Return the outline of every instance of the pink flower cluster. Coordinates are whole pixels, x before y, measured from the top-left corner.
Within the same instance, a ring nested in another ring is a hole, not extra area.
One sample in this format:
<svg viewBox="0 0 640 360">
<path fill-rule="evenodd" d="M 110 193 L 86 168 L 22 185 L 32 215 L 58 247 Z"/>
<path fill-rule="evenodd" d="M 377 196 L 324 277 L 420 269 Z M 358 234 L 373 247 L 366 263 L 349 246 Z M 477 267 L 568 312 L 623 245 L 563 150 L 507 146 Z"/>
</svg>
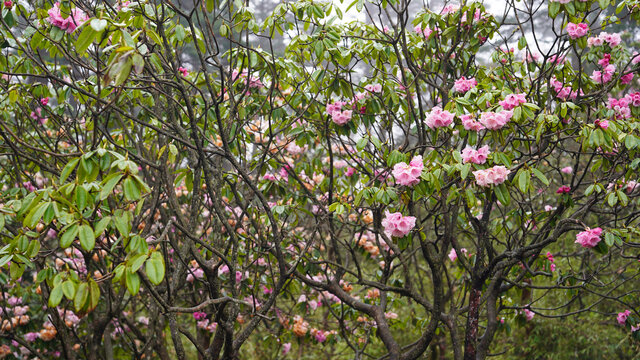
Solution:
<svg viewBox="0 0 640 360">
<path fill-rule="evenodd" d="M 526 99 L 525 94 L 521 93 L 519 94 L 510 94 L 506 96 L 504 100 L 500 101 L 499 104 L 501 106 L 506 110 L 510 110 L 522 104 L 526 103 Z"/>
<path fill-rule="evenodd" d="M 563 86 L 565 85 L 554 77 L 550 78 L 550 84 L 553 88 L 555 92 L 557 97 L 563 100 L 572 99 L 570 100 L 575 100 L 578 94 L 578 91 L 573 91 L 570 86 Z M 580 90 L 580 96 L 584 93 Z"/>
<path fill-rule="evenodd" d="M 628 309 L 623 312 L 618 313 L 617 318 L 618 323 L 624 326 L 628 317 L 631 313 Z"/>
<path fill-rule="evenodd" d="M 436 128 L 445 127 L 449 126 L 453 121 L 455 115 L 448 111 L 444 110 L 437 106 L 432 109 L 431 113 L 427 116 L 426 123 L 427 126 L 432 129 Z"/>
<path fill-rule="evenodd" d="M 490 153 L 488 144 L 476 150 L 468 146 L 462 150 L 461 154 L 464 162 L 465 163 L 483 164 L 486 162 L 487 158 Z"/>
<path fill-rule="evenodd" d="M 620 99 L 616 99 L 611 97 L 608 99 L 607 106 L 608 109 L 614 110 L 616 119 L 629 119 L 631 116 L 631 111 L 629 105 L 631 104 L 628 95 Z"/>
<path fill-rule="evenodd" d="M 433 29 L 433 30 L 428 27 L 423 30 L 420 25 L 417 25 L 414 29 L 415 32 L 419 34 L 421 34 L 426 38 L 428 39 L 430 35 L 435 31 L 437 35 L 438 30 L 437 28 Z"/>
<path fill-rule="evenodd" d="M 514 112 L 507 110 L 500 112 L 485 112 L 481 114 L 479 122 L 487 129 L 492 130 L 496 130 L 500 129 L 506 125 L 510 120 Z"/>
<path fill-rule="evenodd" d="M 524 308 L 523 313 L 527 321 L 531 321 L 535 315 L 536 314 L 528 309 L 525 309 Z"/>
<path fill-rule="evenodd" d="M 342 107 L 347 103 L 339 101 L 334 102 L 333 104 L 329 103 L 326 106 L 326 113 L 331 115 L 333 122 L 341 126 L 347 123 L 351 120 L 352 116 L 352 110 L 346 110 L 342 111 Z"/>
<path fill-rule="evenodd" d="M 382 92 L 382 85 L 375 83 L 377 84 L 369 84 L 365 86 L 365 88 L 366 90 L 374 93 L 378 93 Z"/>
<path fill-rule="evenodd" d="M 468 79 L 463 76 L 459 79 L 455 81 L 454 85 L 455 91 L 461 93 L 465 93 L 470 90 L 474 88 L 477 84 L 477 80 L 473 77 Z"/>
<path fill-rule="evenodd" d="M 602 71 L 596 70 L 594 70 L 592 75 L 591 78 L 594 82 L 602 84 L 609 82 L 612 78 L 614 74 L 616 69 L 614 65 L 608 64 Z"/>
<path fill-rule="evenodd" d="M 508 175 L 510 174 L 510 170 L 503 166 L 494 166 L 492 168 L 474 171 L 473 174 L 475 176 L 476 182 L 479 186 L 486 187 L 493 185 L 498 185 L 502 183 L 506 180 Z"/>
<path fill-rule="evenodd" d="M 588 33 L 589 29 L 589 28 L 588 24 L 584 23 L 568 23 L 566 27 L 566 29 L 569 35 L 572 39 L 576 39 L 584 36 Z"/>
<path fill-rule="evenodd" d="M 52 25 L 64 30 L 69 34 L 73 33 L 75 29 L 90 18 L 80 9 L 76 8 L 71 11 L 71 15 L 65 18 L 63 18 L 60 7 L 60 3 L 56 2 L 53 7 L 48 10 L 49 17 L 46 20 Z"/>
<path fill-rule="evenodd" d="M 592 248 L 596 246 L 601 240 L 600 236 L 602 233 L 602 229 L 598 227 L 597 228 L 591 229 L 588 228 L 584 231 L 577 234 L 575 243 L 579 243 L 583 247 Z"/>
<path fill-rule="evenodd" d="M 402 237 L 408 234 L 415 226 L 416 218 L 412 216 L 403 216 L 400 212 L 390 213 L 386 210 L 385 217 L 381 223 L 384 228 L 385 233 L 389 237 Z"/>
<path fill-rule="evenodd" d="M 609 123 L 607 120 L 603 120 L 597 119 L 594 121 L 594 125 L 598 126 L 599 127 L 604 130 L 605 130 L 609 127 Z"/>
<path fill-rule="evenodd" d="M 423 162 L 422 156 L 418 155 L 413 157 L 409 164 L 402 162 L 395 164 L 392 173 L 395 179 L 396 183 L 406 186 L 412 186 L 418 184 L 424 167 Z"/>
<path fill-rule="evenodd" d="M 237 80 L 241 78 L 245 80 L 245 84 L 250 88 L 262 88 L 265 86 L 264 85 L 258 77 L 252 76 L 254 75 L 249 76 L 247 69 L 246 69 L 241 72 L 237 70 L 233 70 L 231 78 L 231 82 L 235 82 Z"/>
<path fill-rule="evenodd" d="M 480 122 L 475 120 L 472 115 L 467 114 L 465 115 L 461 115 L 460 118 L 462 122 L 464 129 L 470 131 L 480 131 L 485 129 L 485 128 Z"/>
<path fill-rule="evenodd" d="M 457 260 L 458 257 L 456 252 L 454 248 L 452 248 L 448 255 L 449 258 L 452 262 Z M 465 248 L 462 248 L 460 249 L 461 253 L 462 253 L 466 255 L 468 252 L 469 251 Z"/>
<path fill-rule="evenodd" d="M 556 270 L 555 260 L 552 253 L 551 252 L 547 252 L 546 256 L 550 263 L 550 271 L 553 272 Z"/>
<path fill-rule="evenodd" d="M 610 34 L 606 32 L 602 32 L 596 37 L 592 37 L 588 38 L 587 42 L 588 46 L 601 46 L 605 43 L 608 43 L 611 48 L 612 48 L 620 44 L 621 40 L 621 36 L 617 33 L 613 34 Z"/>
<path fill-rule="evenodd" d="M 571 190 L 572 189 L 568 186 L 564 185 L 560 187 L 559 187 L 556 192 L 558 194 L 568 194 Z"/>
</svg>

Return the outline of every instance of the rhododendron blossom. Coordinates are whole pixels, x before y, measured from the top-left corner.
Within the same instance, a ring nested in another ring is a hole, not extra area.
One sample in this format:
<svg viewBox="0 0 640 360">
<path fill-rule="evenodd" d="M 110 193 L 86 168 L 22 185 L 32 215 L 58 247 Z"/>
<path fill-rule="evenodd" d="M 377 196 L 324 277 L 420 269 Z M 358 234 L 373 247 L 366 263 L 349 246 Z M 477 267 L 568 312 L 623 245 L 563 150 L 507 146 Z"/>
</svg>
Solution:
<svg viewBox="0 0 640 360">
<path fill-rule="evenodd" d="M 64 30 L 69 34 L 74 32 L 76 28 L 83 24 L 83 23 L 89 19 L 89 17 L 81 9 L 75 8 L 71 10 L 71 14 L 65 14 L 69 16 L 63 17 L 61 11 L 59 2 L 56 2 L 53 7 L 48 10 L 48 14 L 49 16 L 46 20 L 52 25 Z"/>
<path fill-rule="evenodd" d="M 449 126 L 453 121 L 455 115 L 448 111 L 444 110 L 437 106 L 432 109 L 431 113 L 427 116 L 426 123 L 427 126 L 432 129 Z"/>
<path fill-rule="evenodd" d="M 606 32 L 602 32 L 596 37 L 590 37 L 587 42 L 588 46 L 601 46 L 606 43 L 612 48 L 620 44 L 621 40 L 621 35 L 616 33 L 614 34 L 610 34 Z"/>
<path fill-rule="evenodd" d="M 628 317 L 631 313 L 631 311 L 630 310 L 626 310 L 623 312 L 618 313 L 617 318 L 618 323 L 621 325 L 625 325 L 626 322 Z"/>
<path fill-rule="evenodd" d="M 343 111 L 335 111 L 331 114 L 333 122 L 341 126 L 347 123 L 351 120 L 352 116 L 352 111 L 350 110 L 347 110 Z"/>
<path fill-rule="evenodd" d="M 464 149 L 463 149 L 461 153 L 464 163 L 484 164 L 486 162 L 487 158 L 490 153 L 488 144 L 476 150 L 468 146 Z"/>
<path fill-rule="evenodd" d="M 500 129 L 506 125 L 510 120 L 513 114 L 514 113 L 510 111 L 506 110 L 501 112 L 486 112 L 482 113 L 479 120 L 482 125 L 487 129 L 492 130 L 496 130 Z"/>
<path fill-rule="evenodd" d="M 484 187 L 488 187 L 494 185 L 498 185 L 502 183 L 506 180 L 508 175 L 510 174 L 510 170 L 503 166 L 495 166 L 488 169 L 478 170 L 473 172 L 475 177 L 477 185 Z"/>
<path fill-rule="evenodd" d="M 499 104 L 501 106 L 506 110 L 510 110 L 522 104 L 526 103 L 526 99 L 525 94 L 519 93 L 521 94 L 510 94 L 506 96 L 504 100 L 500 101 Z"/>
<path fill-rule="evenodd" d="M 452 262 L 457 260 L 458 257 L 456 252 L 454 248 L 452 248 L 449 253 L 448 256 L 449 258 Z M 468 253 L 468 250 L 466 248 L 462 248 L 460 249 L 461 253 L 466 254 Z"/>
<path fill-rule="evenodd" d="M 577 234 L 575 243 L 579 243 L 583 247 L 592 248 L 596 246 L 601 240 L 600 236 L 602 232 L 601 228 L 598 227 L 593 229 L 586 228 L 588 229 Z"/>
<path fill-rule="evenodd" d="M 402 237 L 408 234 L 415 226 L 416 218 L 412 216 L 404 216 L 399 212 L 391 213 L 386 210 L 385 217 L 381 223 L 384 228 L 385 233 L 389 237 Z"/>
<path fill-rule="evenodd" d="M 607 83 L 608 82 L 612 79 L 616 69 L 614 65 L 607 65 L 602 71 L 596 70 L 594 70 L 591 76 L 591 79 L 595 82 L 601 84 Z"/>
<path fill-rule="evenodd" d="M 477 84 L 477 83 L 476 79 L 472 77 L 468 79 L 463 76 L 459 79 L 455 81 L 454 85 L 455 91 L 461 93 L 465 93 L 470 90 L 474 88 Z"/>
<path fill-rule="evenodd" d="M 480 131 L 485 129 L 484 125 L 478 121 L 474 119 L 472 115 L 464 115 L 460 116 L 464 129 L 470 131 Z"/>
<path fill-rule="evenodd" d="M 422 156 L 419 155 L 414 157 L 409 164 L 402 162 L 395 164 L 392 173 L 394 177 L 396 182 L 401 185 L 407 186 L 411 186 L 415 185 L 420 182 L 420 178 L 424 166 L 423 163 Z"/>
<path fill-rule="evenodd" d="M 589 28 L 588 24 L 584 23 L 568 23 L 566 27 L 567 32 L 572 39 L 576 39 L 584 36 L 588 33 L 589 29 Z"/>
</svg>

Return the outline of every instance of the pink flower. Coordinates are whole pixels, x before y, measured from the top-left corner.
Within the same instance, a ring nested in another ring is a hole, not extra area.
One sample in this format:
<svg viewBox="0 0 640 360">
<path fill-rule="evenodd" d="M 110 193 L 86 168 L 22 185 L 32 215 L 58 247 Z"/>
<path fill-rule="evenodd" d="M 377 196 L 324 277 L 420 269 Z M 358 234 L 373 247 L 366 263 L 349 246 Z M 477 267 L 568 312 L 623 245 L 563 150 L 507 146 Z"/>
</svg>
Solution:
<svg viewBox="0 0 640 360">
<path fill-rule="evenodd" d="M 193 315 L 194 319 L 198 321 L 205 319 L 207 317 L 206 313 L 202 312 L 194 312 Z"/>
<path fill-rule="evenodd" d="M 594 70 L 591 77 L 591 78 L 594 82 L 602 84 L 609 82 L 612 78 L 614 73 L 615 73 L 615 66 L 613 65 L 608 65 L 602 70 L 604 71 Z"/>
<path fill-rule="evenodd" d="M 318 342 L 323 343 L 327 338 L 327 337 L 324 331 L 320 330 L 318 330 L 315 334 L 314 336 L 315 338 Z"/>
<path fill-rule="evenodd" d="M 618 323 L 624 326 L 628 317 L 631 314 L 630 310 L 626 310 L 623 312 L 618 313 L 617 318 Z"/>
<path fill-rule="evenodd" d="M 464 129 L 470 131 L 480 131 L 485 129 L 485 127 L 479 122 L 473 119 L 472 115 L 461 115 L 460 118 L 462 122 Z"/>
<path fill-rule="evenodd" d="M 448 255 L 449 258 L 452 262 L 457 260 L 458 257 L 456 252 L 454 248 L 453 247 Z M 464 254 L 466 255 L 468 251 L 467 250 L 466 248 L 461 248 L 460 251 Z"/>
<path fill-rule="evenodd" d="M 576 39 L 585 36 L 588 32 L 589 28 L 587 24 L 585 23 L 581 23 L 577 24 L 573 23 L 568 23 L 566 27 L 566 29 L 568 33 L 572 39 Z"/>
<path fill-rule="evenodd" d="M 402 162 L 395 165 L 392 173 L 394 177 L 396 182 L 401 185 L 408 186 L 412 186 L 417 184 L 420 182 L 420 178 L 424 166 L 423 163 L 422 156 L 418 155 L 413 157 L 409 165 L 403 162 Z"/>
<path fill-rule="evenodd" d="M 621 40 L 621 36 L 618 34 L 610 34 L 605 32 L 601 32 L 597 37 L 590 37 L 587 41 L 588 46 L 601 46 L 606 42 L 612 48 L 620 44 Z"/>
<path fill-rule="evenodd" d="M 480 119 L 480 123 L 486 128 L 490 130 L 497 130 L 505 126 L 507 122 L 509 122 L 513 114 L 511 111 L 506 110 L 498 113 L 494 112 L 485 112 L 481 114 Z"/>
<path fill-rule="evenodd" d="M 282 354 L 283 356 L 287 354 L 291 350 L 292 344 L 290 343 L 287 343 L 283 344 Z"/>
<path fill-rule="evenodd" d="M 51 24 L 63 30 L 70 34 L 74 32 L 75 29 L 90 18 L 81 10 L 75 7 L 71 12 L 70 16 L 63 18 L 60 7 L 60 3 L 56 2 L 52 8 L 48 10 L 49 17 L 45 20 Z"/>
<path fill-rule="evenodd" d="M 604 130 L 608 129 L 609 123 L 607 120 L 602 120 L 598 119 L 594 121 L 594 124 Z"/>
<path fill-rule="evenodd" d="M 474 171 L 473 173 L 475 177 L 477 185 L 484 187 L 488 187 L 492 185 L 498 185 L 504 182 L 507 178 L 510 172 L 506 167 L 502 166 L 494 166 L 492 168 Z"/>
<path fill-rule="evenodd" d="M 40 102 L 42 106 L 46 106 L 48 104 L 49 100 L 48 96 L 40 99 Z"/>
<path fill-rule="evenodd" d="M 632 73 L 628 73 L 628 74 L 621 76 L 620 80 L 621 84 L 628 84 L 633 80 L 634 76 L 634 74 Z"/>
<path fill-rule="evenodd" d="M 382 85 L 375 83 L 377 84 L 370 84 L 365 86 L 365 89 L 369 91 L 374 93 L 378 93 L 382 92 Z"/>
<path fill-rule="evenodd" d="M 485 163 L 489 154 L 490 154 L 489 147 L 486 145 L 476 150 L 468 146 L 464 149 L 461 153 L 464 163 L 468 163 L 483 164 Z"/>
<path fill-rule="evenodd" d="M 584 231 L 577 234 L 575 243 L 579 243 L 584 247 L 592 248 L 596 246 L 601 240 L 600 236 L 602 232 L 602 229 L 598 227 L 599 228 L 590 229 L 588 228 Z"/>
<path fill-rule="evenodd" d="M 343 111 L 334 111 L 332 114 L 332 119 L 334 123 L 341 126 L 347 123 L 351 120 L 352 114 L 352 110 L 347 110 Z"/>
<path fill-rule="evenodd" d="M 178 71 L 182 73 L 183 77 L 186 77 L 189 73 L 189 72 L 186 68 L 182 67 L 180 67 L 179 66 Z"/>
<path fill-rule="evenodd" d="M 561 172 L 565 174 L 571 174 L 573 172 L 573 168 L 569 166 L 567 167 L 565 167 L 561 169 Z"/>
<path fill-rule="evenodd" d="M 455 115 L 448 111 L 444 110 L 437 106 L 432 109 L 431 113 L 427 116 L 426 123 L 427 126 L 432 129 L 436 128 L 445 127 L 449 126 L 453 121 Z"/>
<path fill-rule="evenodd" d="M 385 233 L 390 237 L 402 237 L 408 234 L 415 226 L 416 218 L 412 216 L 403 216 L 400 212 L 390 213 L 386 210 L 385 217 L 381 223 L 384 228 Z"/>
<path fill-rule="evenodd" d="M 477 84 L 477 80 L 473 77 L 468 79 L 463 76 L 459 79 L 455 81 L 454 86 L 456 92 L 465 93 L 470 90 L 474 88 Z"/>
<path fill-rule="evenodd" d="M 572 189 L 568 186 L 564 185 L 560 187 L 559 187 L 556 192 L 558 194 L 565 194 L 570 192 L 571 190 Z"/>
<path fill-rule="evenodd" d="M 527 321 L 531 321 L 535 315 L 536 314 L 528 309 L 524 309 L 523 312 Z"/>
<path fill-rule="evenodd" d="M 39 333 L 37 332 L 29 332 L 24 335 L 25 340 L 28 342 L 34 342 L 38 337 L 39 339 Z"/>
<path fill-rule="evenodd" d="M 521 94 L 510 94 L 506 96 L 504 100 L 500 101 L 499 104 L 501 106 L 506 110 L 510 110 L 522 104 L 526 103 L 526 99 L 525 94 L 519 93 Z"/>
<path fill-rule="evenodd" d="M 356 169 L 352 167 L 349 167 L 345 172 L 345 176 L 348 177 L 349 177 L 353 176 L 356 171 Z"/>
</svg>

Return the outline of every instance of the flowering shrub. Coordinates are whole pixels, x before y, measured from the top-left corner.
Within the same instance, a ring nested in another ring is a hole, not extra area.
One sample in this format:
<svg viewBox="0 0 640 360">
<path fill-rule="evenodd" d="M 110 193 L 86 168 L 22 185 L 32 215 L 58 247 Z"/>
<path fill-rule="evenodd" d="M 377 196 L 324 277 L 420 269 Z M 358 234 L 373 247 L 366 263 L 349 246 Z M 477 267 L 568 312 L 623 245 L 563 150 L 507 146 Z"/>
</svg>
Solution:
<svg viewBox="0 0 640 360">
<path fill-rule="evenodd" d="M 417 11 L 396 0 L 374 2 L 352 1 L 350 9 L 368 20 L 349 20 L 335 3 L 313 0 L 278 3 L 267 16 L 256 17 L 254 2 L 206 0 L 192 3 L 156 0 L 95 2 L 81 1 L 4 2 L 0 21 L 0 104 L 0 243 L 0 357 L 87 359 L 159 358 L 164 359 L 317 358 L 350 359 L 356 357 L 415 359 L 429 357 L 477 359 L 517 350 L 511 331 L 529 334 L 552 319 L 594 317 L 625 339 L 614 343 L 624 352 L 637 352 L 640 329 L 637 265 L 640 231 L 640 126 L 639 57 L 633 40 L 640 14 L 636 1 L 539 1 L 532 8 L 520 1 L 506 4 L 506 21 L 474 1 Z M 618 32 L 616 23 L 624 23 L 630 31 Z"/>
</svg>

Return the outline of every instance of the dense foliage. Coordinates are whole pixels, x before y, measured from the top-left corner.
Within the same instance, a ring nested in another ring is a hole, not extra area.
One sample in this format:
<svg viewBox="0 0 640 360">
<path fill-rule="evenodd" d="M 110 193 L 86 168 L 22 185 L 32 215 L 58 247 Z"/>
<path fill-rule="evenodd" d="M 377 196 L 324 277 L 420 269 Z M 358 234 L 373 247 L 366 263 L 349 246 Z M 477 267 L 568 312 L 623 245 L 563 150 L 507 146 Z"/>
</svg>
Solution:
<svg viewBox="0 0 640 360">
<path fill-rule="evenodd" d="M 286 358 L 485 359 L 488 355 L 517 359 L 633 358 L 640 350 L 639 250 L 640 246 L 640 94 L 637 90 L 640 57 L 634 50 L 640 8 L 636 0 L 507 1 L 501 16 L 470 0 L 415 12 L 407 0 L 356 1 L 342 7 L 327 1 L 280 2 L 265 20 L 255 18 L 250 2 L 238 0 L 40 1 L 3 1 L 0 31 L 0 179 L 0 358 L 122 359 L 127 358 L 193 359 Z M 342 11 L 363 16 L 367 21 L 349 20 Z"/>
</svg>

